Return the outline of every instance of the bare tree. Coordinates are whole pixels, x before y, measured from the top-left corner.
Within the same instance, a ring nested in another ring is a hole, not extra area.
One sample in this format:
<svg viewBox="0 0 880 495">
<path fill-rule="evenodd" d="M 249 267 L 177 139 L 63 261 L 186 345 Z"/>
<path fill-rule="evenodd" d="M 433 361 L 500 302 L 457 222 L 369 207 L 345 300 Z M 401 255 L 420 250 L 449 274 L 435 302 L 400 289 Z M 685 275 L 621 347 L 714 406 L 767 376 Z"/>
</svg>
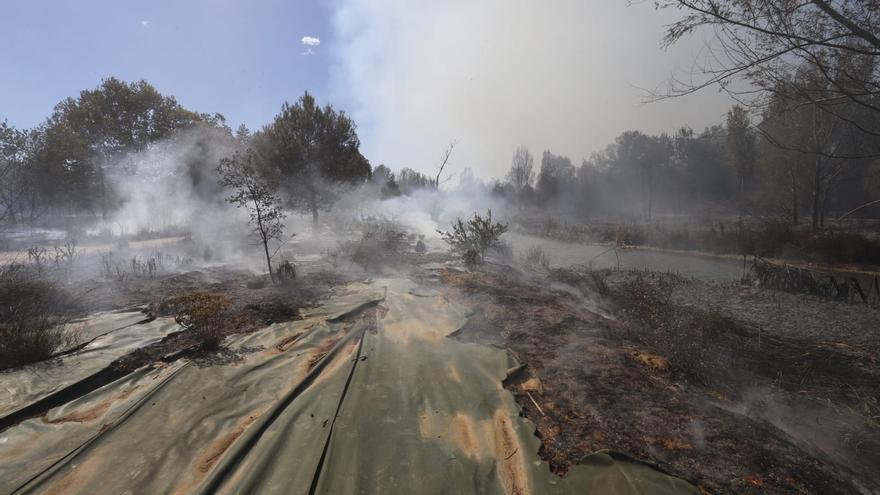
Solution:
<svg viewBox="0 0 880 495">
<path fill-rule="evenodd" d="M 281 241 L 284 227 L 282 221 L 285 217 L 281 205 L 281 201 L 276 192 L 275 187 L 263 180 L 255 171 L 257 160 L 256 154 L 249 149 L 244 152 L 237 152 L 232 156 L 221 160 L 218 170 L 220 177 L 219 181 L 221 185 L 232 190 L 231 195 L 226 200 L 239 208 L 244 208 L 248 211 L 253 229 L 252 233 L 262 246 L 265 255 L 270 277 L 274 283 L 276 279 L 273 269 L 268 245 L 272 240 Z"/>
<path fill-rule="evenodd" d="M 507 176 L 507 181 L 514 187 L 515 191 L 520 192 L 527 186 L 531 186 L 535 180 L 534 162 L 534 158 L 526 146 L 519 146 L 516 150 L 513 156 L 510 170 Z"/>
<path fill-rule="evenodd" d="M 434 187 L 439 189 L 441 176 L 446 166 L 457 143 L 454 139 L 449 144 L 445 149 L 440 158 L 440 162 L 437 166 L 438 171 L 435 178 L 434 183 Z"/>
<path fill-rule="evenodd" d="M 669 26 L 664 39 L 665 46 L 673 44 L 695 31 L 705 28 L 714 31 L 714 42 L 707 48 L 707 62 L 700 64 L 689 79 L 673 78 L 667 91 L 653 95 L 652 99 L 687 95 L 712 85 L 719 85 L 740 102 L 755 107 L 766 107 L 772 95 L 782 91 L 799 96 L 786 110 L 793 110 L 801 105 L 811 104 L 843 121 L 866 142 L 877 141 L 863 138 L 880 136 L 880 10 L 877 3 L 858 0 L 806 0 L 797 2 L 785 0 L 668 0 L 660 6 L 677 8 L 685 12 L 685 17 Z M 850 150 L 845 154 L 839 149 L 830 158 L 858 158 L 866 156 L 880 156 L 880 149 L 869 144 L 865 149 Z M 766 135 L 774 144 L 814 154 L 828 154 L 828 151 L 804 149 L 797 143 L 781 143 L 773 135 Z M 792 77 L 806 66 L 814 67 L 823 83 L 817 86 L 817 79 Z M 746 81 L 747 85 L 735 84 L 737 80 Z"/>
</svg>

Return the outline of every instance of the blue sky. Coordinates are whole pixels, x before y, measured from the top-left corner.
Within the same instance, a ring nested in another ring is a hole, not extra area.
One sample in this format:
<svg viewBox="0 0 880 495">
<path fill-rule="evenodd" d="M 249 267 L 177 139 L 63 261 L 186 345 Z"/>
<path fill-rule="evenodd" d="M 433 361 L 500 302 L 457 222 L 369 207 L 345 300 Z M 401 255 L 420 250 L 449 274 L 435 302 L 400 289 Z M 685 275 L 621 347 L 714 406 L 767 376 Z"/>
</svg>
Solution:
<svg viewBox="0 0 880 495">
<path fill-rule="evenodd" d="M 4 2 L 0 10 L 0 76 L 0 117 L 21 128 L 40 124 L 59 100 L 98 85 L 101 79 L 112 75 L 128 81 L 144 78 L 164 93 L 173 95 L 185 106 L 198 112 L 222 112 L 233 126 L 242 123 L 254 128 L 269 122 L 284 100 L 294 100 L 307 89 L 325 101 L 328 83 L 328 50 L 332 48 L 330 3 L 274 0 L 158 0 L 137 2 L 120 0 L 33 0 Z M 311 47 L 314 55 L 302 55 L 309 48 L 300 42 L 305 35 L 321 39 L 321 45 Z"/>
</svg>

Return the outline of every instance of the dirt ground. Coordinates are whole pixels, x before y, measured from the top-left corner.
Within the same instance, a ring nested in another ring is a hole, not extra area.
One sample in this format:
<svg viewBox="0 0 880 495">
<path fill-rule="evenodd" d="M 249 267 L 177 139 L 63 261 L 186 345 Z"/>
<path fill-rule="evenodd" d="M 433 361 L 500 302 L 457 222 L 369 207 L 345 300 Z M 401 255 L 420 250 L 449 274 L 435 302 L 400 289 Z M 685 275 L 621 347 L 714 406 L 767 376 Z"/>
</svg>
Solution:
<svg viewBox="0 0 880 495">
<path fill-rule="evenodd" d="M 875 337 L 866 337 L 875 309 L 828 308 L 836 302 L 819 300 L 794 304 L 772 291 L 700 283 L 671 276 L 615 272 L 593 273 L 556 272 L 546 276 L 525 276 L 509 269 L 489 268 L 480 272 L 441 270 L 441 283 L 477 308 L 456 339 L 507 347 L 528 365 L 528 371 L 540 383 L 528 389 L 508 384 L 542 440 L 541 454 L 556 473 L 563 473 L 586 453 L 611 448 L 655 463 L 695 483 L 704 493 L 870 493 L 880 487 L 876 466 L 880 465 L 880 428 L 877 423 L 880 370 Z"/>
</svg>

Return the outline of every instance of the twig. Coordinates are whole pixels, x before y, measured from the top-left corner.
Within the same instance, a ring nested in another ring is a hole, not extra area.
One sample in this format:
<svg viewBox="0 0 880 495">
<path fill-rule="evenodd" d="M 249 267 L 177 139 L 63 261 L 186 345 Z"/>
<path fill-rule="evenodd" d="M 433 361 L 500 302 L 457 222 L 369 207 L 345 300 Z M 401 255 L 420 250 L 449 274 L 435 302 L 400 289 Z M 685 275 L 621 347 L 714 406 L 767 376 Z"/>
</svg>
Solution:
<svg viewBox="0 0 880 495">
<path fill-rule="evenodd" d="M 541 414 L 542 416 L 546 416 L 546 415 L 543 410 L 535 400 L 529 391 L 526 391 L 527 396 L 529 397 L 532 402 Z"/>
</svg>

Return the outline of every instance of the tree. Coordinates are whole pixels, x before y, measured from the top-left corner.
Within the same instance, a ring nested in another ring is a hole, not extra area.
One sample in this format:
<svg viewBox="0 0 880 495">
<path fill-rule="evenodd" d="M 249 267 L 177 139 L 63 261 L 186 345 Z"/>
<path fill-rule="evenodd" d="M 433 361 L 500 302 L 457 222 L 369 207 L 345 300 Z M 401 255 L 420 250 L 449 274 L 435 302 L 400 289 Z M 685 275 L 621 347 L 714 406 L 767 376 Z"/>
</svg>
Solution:
<svg viewBox="0 0 880 495">
<path fill-rule="evenodd" d="M 371 179 L 373 183 L 379 187 L 382 198 L 386 198 L 399 196 L 401 194 L 393 172 L 386 165 L 379 165 L 373 170 Z"/>
<path fill-rule="evenodd" d="M 540 173 L 539 171 L 536 187 L 536 191 L 538 198 L 546 204 L 551 201 L 561 201 L 564 192 L 569 186 L 573 184 L 576 172 L 570 158 L 563 156 L 555 155 L 548 150 L 543 152 Z"/>
<path fill-rule="evenodd" d="M 21 155 L 22 145 L 22 133 L 3 120 L 0 124 L 0 209 L 0 221 L 8 219 L 12 223 L 16 223 L 17 218 L 19 198 L 21 194 L 22 174 L 22 159 Z"/>
<path fill-rule="evenodd" d="M 441 155 L 440 160 L 437 166 L 438 171 L 434 180 L 433 185 L 435 189 L 439 189 L 441 182 L 441 176 L 446 166 L 457 143 L 454 139 L 449 144 Z"/>
<path fill-rule="evenodd" d="M 243 152 L 237 152 L 230 157 L 222 159 L 218 167 L 219 181 L 222 186 L 231 189 L 231 194 L 226 200 L 239 208 L 245 208 L 249 214 L 249 221 L 253 228 L 252 234 L 257 238 L 263 249 L 270 277 L 274 283 L 276 279 L 273 269 L 269 247 L 269 243 L 274 240 L 281 241 L 284 226 L 282 222 L 285 216 L 281 207 L 281 200 L 276 194 L 276 188 L 259 176 L 255 168 L 258 158 L 253 150 L 249 149 Z"/>
<path fill-rule="evenodd" d="M 12 223 L 35 220 L 42 211 L 41 202 L 46 198 L 38 193 L 37 184 L 40 179 L 40 172 L 36 158 L 36 151 L 40 145 L 44 136 L 41 129 L 26 131 L 18 130 L 4 121 L 0 121 L 0 221 L 6 220 Z"/>
<path fill-rule="evenodd" d="M 337 112 L 330 104 L 322 108 L 316 104 L 314 97 L 307 92 L 293 105 L 284 102 L 281 110 L 272 123 L 264 128 L 256 139 L 270 176 L 279 178 L 288 193 L 290 204 L 301 211 L 310 213 L 317 224 L 319 211 L 329 209 L 335 201 L 337 186 L 362 182 L 370 177 L 370 164 L 359 151 L 360 144 L 354 122 L 343 112 Z"/>
<path fill-rule="evenodd" d="M 516 192 L 520 192 L 527 186 L 531 186 L 535 178 L 534 165 L 534 158 L 529 151 L 527 147 L 523 146 L 519 146 L 516 150 L 513 156 L 510 170 L 507 176 L 507 180 L 514 188 Z"/>
<path fill-rule="evenodd" d="M 172 96 L 164 96 L 143 79 L 130 84 L 111 77 L 102 81 L 101 85 L 95 89 L 82 91 L 77 98 L 67 98 L 56 105 L 52 115 L 45 124 L 46 138 L 40 156 L 45 168 L 66 176 L 66 185 L 76 187 L 64 196 L 71 196 L 77 206 L 90 207 L 94 196 L 99 197 L 101 210 L 105 215 L 110 207 L 112 193 L 107 183 L 107 173 L 132 174 L 131 163 L 120 159 L 127 153 L 143 151 L 152 143 L 172 136 L 175 132 L 201 124 L 222 127 L 225 121 L 221 114 L 201 114 L 184 109 Z"/>
<path fill-rule="evenodd" d="M 425 175 L 405 166 L 400 172 L 397 180 L 400 192 L 407 195 L 411 194 L 417 190 L 433 187 L 433 180 Z"/>
<path fill-rule="evenodd" d="M 754 0 L 667 0 L 661 6 L 681 9 L 686 16 L 668 27 L 663 43 L 671 45 L 701 28 L 711 29 L 716 39 L 710 47 L 711 61 L 697 69 L 701 73 L 688 81 L 673 80 L 669 90 L 658 98 L 687 95 L 716 83 L 737 99 L 757 108 L 765 108 L 780 89 L 799 96 L 822 111 L 841 119 L 863 138 L 880 136 L 880 12 L 875 2 L 858 0 L 808 0 L 801 2 Z M 880 156 L 880 148 L 873 139 L 873 146 L 847 154 L 838 151 L 830 158 Z M 815 66 L 818 78 L 810 80 L 792 77 L 805 65 Z M 852 105 L 862 110 L 854 114 L 848 110 Z M 735 84 L 740 78 L 748 81 L 746 86 Z M 824 88 L 818 89 L 814 83 L 820 79 Z M 797 142 L 793 148 L 801 149 Z"/>
<path fill-rule="evenodd" d="M 627 131 L 620 135 L 616 140 L 618 166 L 623 168 L 624 172 L 639 177 L 644 192 L 640 194 L 643 205 L 643 211 L 648 221 L 652 220 L 655 188 L 655 181 L 656 169 L 665 161 L 668 156 L 661 141 L 638 131 Z"/>
<path fill-rule="evenodd" d="M 752 131 L 748 111 L 740 105 L 734 105 L 726 115 L 727 139 L 727 150 L 728 162 L 736 173 L 737 177 L 740 199 L 742 203 L 748 183 L 753 175 L 756 157 L 756 142 L 754 132 Z"/>
</svg>

